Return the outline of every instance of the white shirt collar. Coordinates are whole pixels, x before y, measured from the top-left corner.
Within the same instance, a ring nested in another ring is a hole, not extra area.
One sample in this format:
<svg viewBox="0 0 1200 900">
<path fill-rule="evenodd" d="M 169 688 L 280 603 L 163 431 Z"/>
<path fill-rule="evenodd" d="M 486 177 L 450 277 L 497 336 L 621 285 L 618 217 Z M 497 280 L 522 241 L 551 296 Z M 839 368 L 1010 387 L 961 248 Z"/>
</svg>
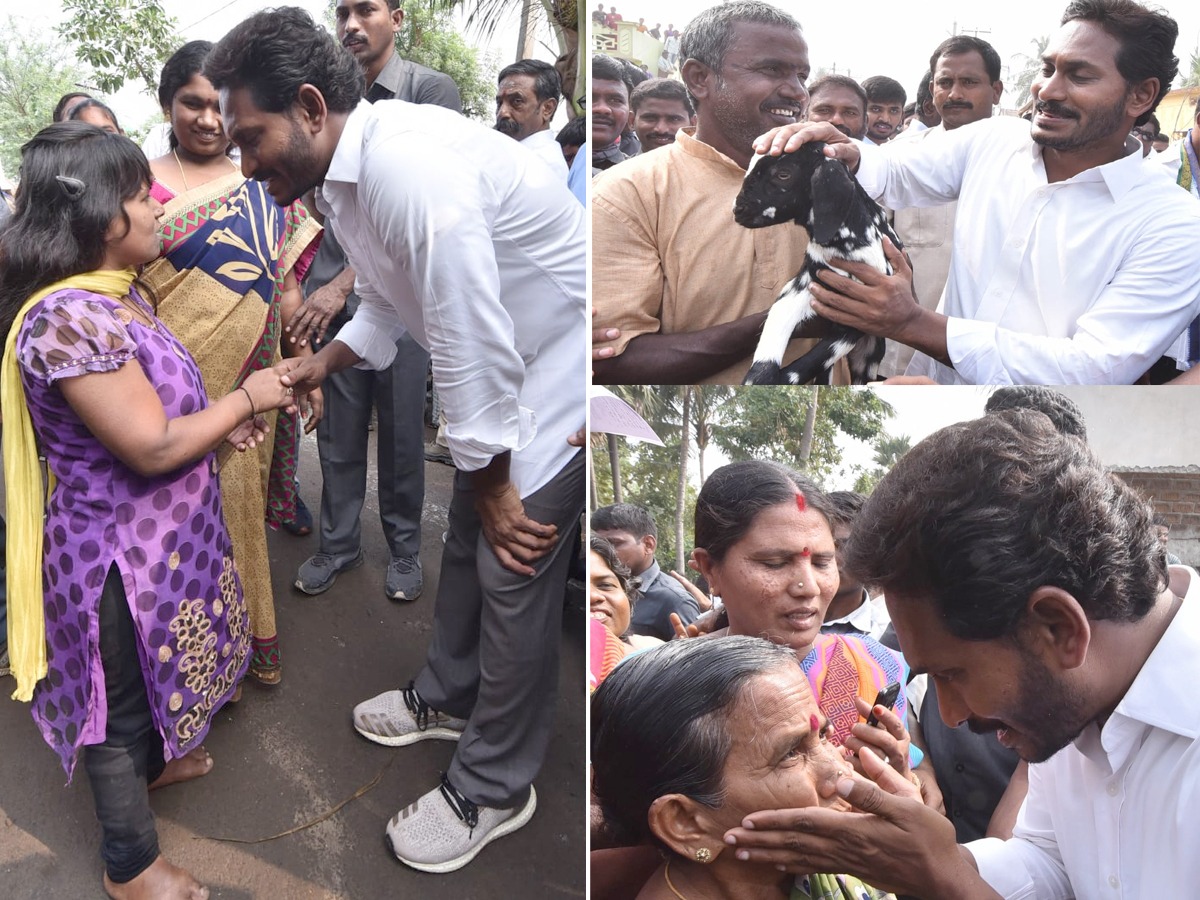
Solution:
<svg viewBox="0 0 1200 900">
<path fill-rule="evenodd" d="M 325 177 L 326 181 L 335 181 L 351 184 L 357 184 L 359 176 L 364 132 L 370 115 L 371 105 L 368 101 L 362 100 L 349 115 L 346 121 Z"/>
<path fill-rule="evenodd" d="M 1180 677 L 1181 667 L 1200 656 L 1200 578 L 1190 567 L 1171 567 L 1185 569 L 1191 581 L 1184 599 L 1169 626 L 1141 669 L 1132 685 L 1118 705 L 1104 730 L 1104 743 L 1108 745 L 1107 732 L 1114 719 L 1123 717 L 1193 739 L 1200 737 L 1200 704 L 1196 703 L 1193 684 L 1190 680 Z"/>
</svg>

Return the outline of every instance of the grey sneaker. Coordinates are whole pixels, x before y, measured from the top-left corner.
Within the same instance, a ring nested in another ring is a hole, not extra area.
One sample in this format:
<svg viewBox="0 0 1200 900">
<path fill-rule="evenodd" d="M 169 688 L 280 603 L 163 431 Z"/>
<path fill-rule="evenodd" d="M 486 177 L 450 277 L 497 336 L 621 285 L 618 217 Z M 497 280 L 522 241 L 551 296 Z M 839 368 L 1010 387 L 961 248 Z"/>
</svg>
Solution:
<svg viewBox="0 0 1200 900">
<path fill-rule="evenodd" d="M 365 557 L 361 547 L 354 555 L 336 555 L 318 553 L 309 558 L 300 566 L 294 586 L 305 594 L 316 595 L 323 593 L 331 587 L 339 574 L 357 567 L 364 562 Z"/>
<path fill-rule="evenodd" d="M 436 739 L 458 741 L 468 722 L 432 709 L 416 692 L 414 682 L 410 681 L 405 689 L 385 692 L 355 706 L 352 717 L 355 729 L 369 740 L 387 746 L 402 746 L 428 739 Z"/>
<path fill-rule="evenodd" d="M 415 555 L 411 557 L 393 557 L 387 570 L 385 582 L 385 593 L 389 599 L 401 601 L 416 601 L 423 591 L 423 578 L 419 557 Z"/>
<path fill-rule="evenodd" d="M 393 852 L 400 861 L 417 870 L 434 873 L 447 873 L 464 867 L 491 841 L 516 831 L 531 819 L 536 809 L 536 793 L 531 785 L 528 799 L 520 808 L 500 809 L 476 805 L 462 796 L 443 775 L 439 786 L 396 814 L 386 827 L 386 837 Z"/>
<path fill-rule="evenodd" d="M 426 461 L 440 463 L 451 466 L 455 465 L 451 454 L 448 448 L 434 442 L 425 442 L 424 454 Z"/>
</svg>

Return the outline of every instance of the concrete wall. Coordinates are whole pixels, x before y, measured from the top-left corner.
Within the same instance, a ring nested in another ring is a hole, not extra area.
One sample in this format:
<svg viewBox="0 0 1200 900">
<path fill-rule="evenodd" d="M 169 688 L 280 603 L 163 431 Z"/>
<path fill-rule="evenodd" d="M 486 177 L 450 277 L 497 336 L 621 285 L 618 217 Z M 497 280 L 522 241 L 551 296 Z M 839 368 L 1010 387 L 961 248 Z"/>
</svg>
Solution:
<svg viewBox="0 0 1200 900">
<path fill-rule="evenodd" d="M 1186 564 L 1195 567 L 1200 566 L 1200 466 L 1191 466 L 1187 468 L 1150 470 L 1113 470 L 1117 475 L 1150 499 L 1156 511 L 1172 525 L 1168 548 Z"/>
<path fill-rule="evenodd" d="M 1104 463 L 1111 468 L 1156 467 L 1183 467 L 1200 464 L 1200 391 L 1184 388 L 1164 386 L 1068 386 L 1057 388 L 1077 403 L 1085 416 L 1089 443 Z"/>
</svg>

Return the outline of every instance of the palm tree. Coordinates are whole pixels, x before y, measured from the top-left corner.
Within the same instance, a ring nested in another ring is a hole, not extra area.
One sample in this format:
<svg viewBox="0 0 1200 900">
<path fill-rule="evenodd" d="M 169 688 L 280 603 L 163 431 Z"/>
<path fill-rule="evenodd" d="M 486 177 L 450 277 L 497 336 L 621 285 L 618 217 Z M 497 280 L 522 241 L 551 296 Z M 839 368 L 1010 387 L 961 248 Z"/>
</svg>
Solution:
<svg viewBox="0 0 1200 900">
<path fill-rule="evenodd" d="M 1009 88 L 1012 92 L 1012 105 L 1019 109 L 1030 97 L 1030 88 L 1039 73 L 1042 66 L 1042 59 L 1049 42 L 1049 35 L 1033 38 L 1030 42 L 1036 47 L 1033 55 L 1016 54 L 1014 58 L 1019 58 L 1023 61 L 1014 82 Z"/>
<path fill-rule="evenodd" d="M 585 33 L 581 27 L 577 0 L 524 0 L 523 15 L 531 13 L 548 24 L 556 40 L 559 59 L 564 70 L 575 73 L 575 84 L 564 83 L 564 93 L 568 92 L 575 116 L 584 114 L 582 100 L 586 86 L 586 64 L 588 54 L 584 45 Z M 431 8 L 444 10 L 461 9 L 465 13 L 467 27 L 476 27 L 483 36 L 490 37 L 502 21 L 513 13 L 514 0 L 416 0 Z"/>
<path fill-rule="evenodd" d="M 1188 68 L 1180 84 L 1180 88 L 1193 88 L 1200 87 L 1200 46 L 1198 46 L 1190 53 L 1190 59 Z"/>
<path fill-rule="evenodd" d="M 885 470 L 890 470 L 911 448 L 911 439 L 908 435 L 890 436 L 885 434 L 880 437 L 876 445 L 874 459 L 875 464 Z"/>
</svg>

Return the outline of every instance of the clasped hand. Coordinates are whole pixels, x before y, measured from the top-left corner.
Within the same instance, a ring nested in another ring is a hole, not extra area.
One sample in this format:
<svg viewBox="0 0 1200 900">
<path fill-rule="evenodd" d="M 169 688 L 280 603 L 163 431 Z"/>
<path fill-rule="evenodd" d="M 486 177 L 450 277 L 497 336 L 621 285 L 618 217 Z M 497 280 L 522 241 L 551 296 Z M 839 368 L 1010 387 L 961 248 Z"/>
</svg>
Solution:
<svg viewBox="0 0 1200 900">
<path fill-rule="evenodd" d="M 492 491 L 477 490 L 475 503 L 485 538 L 504 567 L 519 574 L 532 576 L 536 573 L 530 564 L 549 553 L 558 541 L 557 526 L 553 524 L 542 524 L 528 517 L 516 488 L 510 481 Z"/>
</svg>

